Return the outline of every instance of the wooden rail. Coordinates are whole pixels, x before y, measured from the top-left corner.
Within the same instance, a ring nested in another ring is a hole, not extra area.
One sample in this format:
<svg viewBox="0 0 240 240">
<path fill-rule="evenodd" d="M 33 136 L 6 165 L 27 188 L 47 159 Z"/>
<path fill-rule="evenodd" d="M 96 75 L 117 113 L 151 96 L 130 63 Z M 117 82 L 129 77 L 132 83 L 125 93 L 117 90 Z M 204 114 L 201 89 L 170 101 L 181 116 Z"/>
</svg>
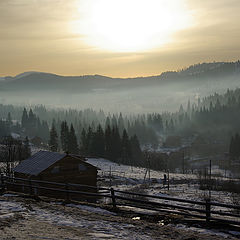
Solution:
<svg viewBox="0 0 240 240">
<path fill-rule="evenodd" d="M 97 187 L 80 184 L 64 183 L 43 181 L 27 179 L 6 177 L 6 176 L 1 175 L 1 185 L 3 190 L 13 187 L 25 188 L 24 194 L 27 188 L 27 194 L 33 195 L 37 195 L 39 190 L 46 190 L 52 192 L 57 192 L 62 193 L 66 200 L 70 200 L 73 195 L 89 197 L 102 198 L 102 197 L 110 199 L 114 209 L 118 206 L 126 206 L 157 211 L 168 213 L 174 213 L 180 215 L 200 218 L 206 220 L 206 222 L 215 221 L 236 225 L 240 225 L 240 205 L 233 205 L 211 202 L 208 198 L 204 201 L 196 201 L 172 197 L 164 196 L 149 195 L 145 194 L 116 190 L 112 188 Z M 220 207 L 222 210 L 215 210 L 214 207 Z M 34 193 L 34 189 L 37 189 L 37 193 Z M 77 189 L 79 190 L 73 190 L 72 188 Z M 181 205 L 182 202 L 186 205 Z"/>
</svg>

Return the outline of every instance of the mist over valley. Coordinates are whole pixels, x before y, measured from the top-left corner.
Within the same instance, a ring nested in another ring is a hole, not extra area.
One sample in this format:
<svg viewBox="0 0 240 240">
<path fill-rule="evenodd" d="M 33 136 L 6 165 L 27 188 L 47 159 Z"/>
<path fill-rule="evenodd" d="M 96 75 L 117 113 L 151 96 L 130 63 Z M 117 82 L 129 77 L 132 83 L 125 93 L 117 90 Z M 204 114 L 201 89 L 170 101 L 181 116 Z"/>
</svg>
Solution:
<svg viewBox="0 0 240 240">
<path fill-rule="evenodd" d="M 12 77 L 1 77 L 0 86 L 0 103 L 6 103 L 28 105 L 32 105 L 43 104 L 50 107 L 58 107 L 83 109 L 86 108 L 101 109 L 112 112 L 141 113 L 171 111 L 175 111 L 179 108 L 180 104 L 186 105 L 189 99 L 193 103 L 197 103 L 198 99 L 215 93 L 223 93 L 228 89 L 234 89 L 240 87 L 240 64 L 238 60 L 237 62 L 220 62 L 197 64 L 176 72 L 165 72 L 157 76 L 129 78 L 113 78 L 97 75 L 75 76 L 61 76 L 49 73 L 35 72 L 28 72 Z"/>
</svg>

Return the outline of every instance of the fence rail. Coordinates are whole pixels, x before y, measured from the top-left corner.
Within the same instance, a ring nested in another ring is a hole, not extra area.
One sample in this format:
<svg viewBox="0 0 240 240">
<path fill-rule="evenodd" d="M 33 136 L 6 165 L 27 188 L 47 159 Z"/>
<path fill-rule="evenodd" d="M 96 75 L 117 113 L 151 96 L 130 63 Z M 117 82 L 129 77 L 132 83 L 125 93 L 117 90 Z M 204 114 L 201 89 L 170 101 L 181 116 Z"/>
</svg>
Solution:
<svg viewBox="0 0 240 240">
<path fill-rule="evenodd" d="M 19 178 L 8 177 L 1 175 L 1 182 L 2 190 L 9 189 L 13 189 L 13 187 L 18 187 L 18 191 L 23 188 L 25 188 L 24 194 L 27 188 L 27 194 L 34 195 L 38 195 L 40 190 L 46 190 L 55 193 L 57 192 L 62 194 L 66 200 L 70 200 L 74 195 L 80 196 L 110 199 L 111 203 L 115 209 L 118 206 L 125 206 L 157 211 L 161 212 L 170 213 L 202 219 L 206 219 L 206 222 L 214 221 L 237 225 L 240 225 L 240 205 L 233 205 L 211 202 L 208 198 L 204 201 L 197 201 L 178 198 L 165 196 L 150 195 L 125 191 L 116 190 L 111 188 L 98 187 L 80 184 L 64 183 L 44 181 Z M 216 210 L 216 207 L 221 208 Z"/>
</svg>

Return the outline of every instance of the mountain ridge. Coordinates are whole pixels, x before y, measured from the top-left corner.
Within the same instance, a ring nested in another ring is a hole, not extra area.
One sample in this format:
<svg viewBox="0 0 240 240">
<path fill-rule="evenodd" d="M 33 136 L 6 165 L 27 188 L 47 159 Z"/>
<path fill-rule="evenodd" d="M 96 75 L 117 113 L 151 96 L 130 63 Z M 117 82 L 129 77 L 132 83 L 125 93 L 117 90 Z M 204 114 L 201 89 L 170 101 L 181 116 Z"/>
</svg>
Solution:
<svg viewBox="0 0 240 240">
<path fill-rule="evenodd" d="M 0 95 L 1 93 L 0 103 L 3 102 L 31 104 L 44 104 L 48 105 L 74 107 L 107 109 L 111 111 L 118 109 L 120 111 L 133 111 L 137 112 L 167 110 L 175 110 L 179 103 L 187 102 L 189 99 L 194 102 L 201 97 L 207 96 L 216 92 L 221 93 L 229 89 L 240 88 L 240 61 L 235 62 L 223 62 L 205 63 L 192 65 L 187 68 L 177 71 L 169 71 L 157 76 L 129 78 L 113 78 L 100 75 L 64 76 L 49 73 L 35 72 L 26 72 L 17 76 L 16 78 L 12 77 L 4 81 L 0 81 Z"/>
<path fill-rule="evenodd" d="M 35 75 L 41 75 L 39 74 L 58 77 L 69 78 L 105 78 L 119 80 L 135 79 L 150 78 L 160 78 L 168 76 L 175 76 L 173 75 L 180 76 L 187 76 L 187 75 L 191 76 L 203 73 L 212 71 L 213 72 L 218 69 L 222 69 L 226 70 L 226 66 L 228 67 L 232 67 L 238 69 L 239 72 L 240 70 L 240 60 L 233 62 L 216 62 L 200 63 L 188 66 L 189 67 L 176 71 L 166 71 L 161 73 L 161 74 L 145 76 L 129 77 L 111 77 L 103 75 L 96 74 L 92 75 L 75 75 L 77 76 L 69 75 L 61 75 L 53 73 L 44 72 L 36 71 L 29 71 L 18 74 L 15 76 L 10 76 L 0 77 L 2 78 L 0 79 L 5 78 L 5 80 L 12 79 L 10 80 L 20 79 L 28 76 Z"/>
</svg>

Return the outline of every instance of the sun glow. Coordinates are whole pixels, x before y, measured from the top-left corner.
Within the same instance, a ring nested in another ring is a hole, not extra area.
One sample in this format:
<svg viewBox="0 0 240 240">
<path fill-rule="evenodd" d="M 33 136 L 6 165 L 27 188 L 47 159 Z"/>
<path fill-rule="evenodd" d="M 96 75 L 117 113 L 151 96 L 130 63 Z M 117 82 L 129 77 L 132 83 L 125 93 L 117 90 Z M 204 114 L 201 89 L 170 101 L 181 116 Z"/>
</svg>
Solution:
<svg viewBox="0 0 240 240">
<path fill-rule="evenodd" d="M 173 34 L 180 30 L 187 28 L 191 25 L 191 15 L 184 4 L 184 0 L 81 0 L 79 9 L 80 19 L 74 22 L 74 31 L 82 35 L 87 44 L 98 48 L 115 52 L 130 52 L 143 51 L 159 47 L 171 41 Z"/>
</svg>

